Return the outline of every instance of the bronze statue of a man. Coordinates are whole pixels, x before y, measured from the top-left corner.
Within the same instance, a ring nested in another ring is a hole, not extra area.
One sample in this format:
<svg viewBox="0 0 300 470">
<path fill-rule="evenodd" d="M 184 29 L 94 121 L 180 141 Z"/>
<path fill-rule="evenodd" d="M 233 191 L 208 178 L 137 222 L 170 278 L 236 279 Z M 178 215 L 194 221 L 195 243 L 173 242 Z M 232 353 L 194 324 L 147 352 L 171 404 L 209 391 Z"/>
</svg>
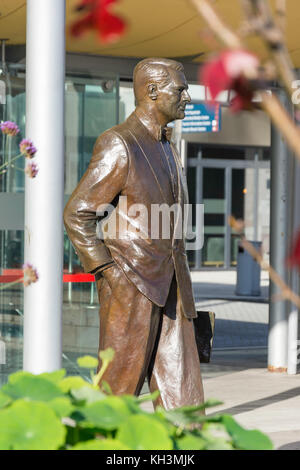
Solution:
<svg viewBox="0 0 300 470">
<path fill-rule="evenodd" d="M 103 377 L 109 384 L 114 394 L 139 394 L 146 377 L 151 391 L 159 389 L 160 395 L 156 402 L 167 409 L 187 405 L 200 404 L 204 401 L 199 359 L 195 339 L 192 319 L 196 317 L 192 286 L 183 237 L 174 236 L 184 219 L 175 215 L 169 218 L 170 236 L 154 236 L 151 225 L 153 208 L 177 204 L 182 210 L 187 201 L 187 190 L 178 154 L 175 147 L 168 140 L 165 127 L 171 121 L 184 118 L 185 105 L 191 100 L 182 64 L 172 60 L 151 58 L 138 63 L 134 71 L 134 90 L 137 107 L 125 122 L 105 132 L 97 139 L 89 166 L 67 204 L 64 215 L 66 229 L 86 272 L 95 274 L 100 306 L 100 331 L 99 350 L 111 347 L 115 350 L 115 357 Z M 107 206 L 114 207 L 108 220 L 114 217 L 115 233 L 104 229 L 103 208 Z M 147 217 L 139 217 L 135 207 L 144 207 Z M 103 222 L 103 237 L 99 236 L 97 228 Z"/>
</svg>

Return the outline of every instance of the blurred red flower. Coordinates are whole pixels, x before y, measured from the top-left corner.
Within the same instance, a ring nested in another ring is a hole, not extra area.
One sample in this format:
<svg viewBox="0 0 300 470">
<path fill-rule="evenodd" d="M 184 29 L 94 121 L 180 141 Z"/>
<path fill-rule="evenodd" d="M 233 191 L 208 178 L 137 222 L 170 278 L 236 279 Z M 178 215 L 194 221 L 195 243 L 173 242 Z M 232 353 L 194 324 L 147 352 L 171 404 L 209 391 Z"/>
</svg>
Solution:
<svg viewBox="0 0 300 470">
<path fill-rule="evenodd" d="M 255 55 L 243 50 L 228 50 L 221 53 L 215 58 L 204 65 L 200 71 L 200 82 L 209 89 L 213 101 L 221 91 L 227 90 L 231 90 L 235 91 L 236 95 L 231 102 L 231 107 L 232 111 L 249 110 L 253 108 L 252 100 L 254 95 L 254 91 L 249 80 L 257 77 L 257 69 L 259 65 L 259 60 Z"/>
<path fill-rule="evenodd" d="M 85 12 L 85 15 L 71 25 L 71 34 L 74 36 L 79 36 L 89 30 L 94 30 L 98 32 L 101 41 L 107 43 L 117 41 L 124 33 L 126 28 L 126 24 L 123 19 L 113 14 L 109 10 L 110 6 L 119 0 L 82 0 L 76 8 L 76 10 Z"/>
<path fill-rule="evenodd" d="M 289 266 L 298 267 L 300 270 L 300 230 L 298 230 L 298 232 L 295 237 L 293 242 L 291 250 L 288 257 L 286 261 Z"/>
</svg>

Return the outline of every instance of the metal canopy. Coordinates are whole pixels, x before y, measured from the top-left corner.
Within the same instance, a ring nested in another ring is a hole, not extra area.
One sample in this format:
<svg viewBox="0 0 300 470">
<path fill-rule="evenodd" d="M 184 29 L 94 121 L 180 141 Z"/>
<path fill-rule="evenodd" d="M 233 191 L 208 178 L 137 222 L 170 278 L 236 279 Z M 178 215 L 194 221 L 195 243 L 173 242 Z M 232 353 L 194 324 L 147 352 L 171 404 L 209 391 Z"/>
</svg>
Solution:
<svg viewBox="0 0 300 470">
<path fill-rule="evenodd" d="M 77 17 L 74 8 L 80 0 L 66 0 L 66 46 L 67 52 L 113 56 L 132 57 L 163 56 L 168 57 L 176 57 L 187 62 L 202 62 L 207 56 L 211 49 L 205 38 L 206 27 L 188 0 L 121 0 L 112 9 L 123 16 L 129 24 L 128 32 L 118 43 L 106 45 L 100 43 L 94 33 L 89 33 L 81 39 L 72 38 L 68 32 L 70 23 Z M 9 38 L 7 45 L 25 44 L 26 39 L 26 0 L 0 0 L 0 38 Z M 300 11 L 299 0 L 288 0 L 287 5 L 287 34 L 288 48 L 295 67 L 300 67 L 300 49 L 298 32 L 300 20 Z M 219 10 L 230 25 L 236 29 L 239 27 L 241 14 L 240 7 L 240 0 L 217 0 L 216 4 Z M 267 55 L 266 51 L 260 40 L 252 38 L 248 42 L 252 49 L 264 59 Z"/>
</svg>

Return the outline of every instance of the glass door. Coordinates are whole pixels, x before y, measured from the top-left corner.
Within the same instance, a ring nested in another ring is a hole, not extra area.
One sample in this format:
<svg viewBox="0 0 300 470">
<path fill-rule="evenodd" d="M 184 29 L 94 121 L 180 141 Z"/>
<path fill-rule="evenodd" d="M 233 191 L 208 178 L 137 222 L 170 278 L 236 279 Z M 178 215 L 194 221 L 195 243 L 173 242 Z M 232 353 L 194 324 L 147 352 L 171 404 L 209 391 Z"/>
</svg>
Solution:
<svg viewBox="0 0 300 470">
<path fill-rule="evenodd" d="M 204 244 L 202 252 L 202 267 L 211 267 L 215 266 L 219 267 L 224 266 L 225 256 L 225 237 L 226 231 L 225 227 L 226 221 L 226 205 L 225 182 L 225 168 L 211 168 L 203 167 L 203 193 L 204 215 Z"/>
<path fill-rule="evenodd" d="M 188 159 L 187 178 L 190 202 L 193 206 L 193 232 L 201 230 L 201 227 L 197 227 L 195 204 L 204 204 L 204 244 L 201 250 L 188 252 L 188 258 L 191 269 L 222 268 L 226 269 L 236 266 L 237 260 L 238 246 L 240 235 L 232 230 L 228 223 L 228 217 L 232 214 L 235 218 L 244 220 L 246 238 L 251 241 L 261 241 L 266 260 L 268 258 L 269 248 L 270 183 L 270 162 L 259 160 L 259 151 L 254 153 L 254 158 L 249 160 L 203 159 L 200 151 L 196 156 Z"/>
</svg>

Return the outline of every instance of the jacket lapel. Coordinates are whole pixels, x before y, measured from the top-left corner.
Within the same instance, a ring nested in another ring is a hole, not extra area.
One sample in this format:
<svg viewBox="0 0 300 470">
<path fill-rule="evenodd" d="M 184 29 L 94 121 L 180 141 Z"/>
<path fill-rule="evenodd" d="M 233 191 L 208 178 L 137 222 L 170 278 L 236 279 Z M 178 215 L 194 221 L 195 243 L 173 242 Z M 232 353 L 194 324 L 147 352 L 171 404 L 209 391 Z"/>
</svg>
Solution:
<svg viewBox="0 0 300 470">
<path fill-rule="evenodd" d="M 146 128 L 133 113 L 127 120 L 128 124 L 130 124 L 129 129 L 132 136 L 142 155 L 145 160 L 146 165 L 148 165 L 150 169 L 156 184 L 160 191 L 164 201 L 168 204 L 173 204 L 174 200 L 171 187 L 170 176 L 166 167 L 163 162 L 164 155 L 162 153 L 160 142 L 155 140 L 154 138 Z"/>
</svg>

